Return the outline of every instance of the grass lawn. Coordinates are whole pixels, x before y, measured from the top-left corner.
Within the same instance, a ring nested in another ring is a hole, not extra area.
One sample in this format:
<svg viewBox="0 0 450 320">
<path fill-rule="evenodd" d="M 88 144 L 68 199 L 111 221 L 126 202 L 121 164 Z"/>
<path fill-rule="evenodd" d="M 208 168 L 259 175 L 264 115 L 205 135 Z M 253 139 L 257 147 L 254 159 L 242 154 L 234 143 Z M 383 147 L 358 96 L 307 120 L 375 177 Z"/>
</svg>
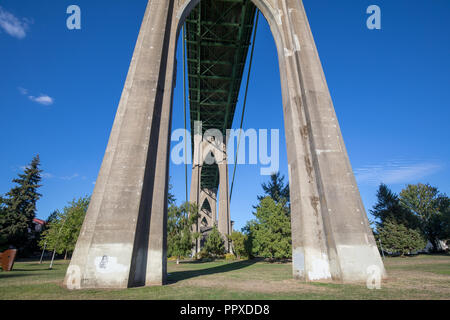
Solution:
<svg viewBox="0 0 450 320">
<path fill-rule="evenodd" d="M 291 263 L 270 263 L 259 261 L 220 261 L 200 263 L 192 262 L 183 262 L 178 265 L 173 262 L 168 263 L 168 285 L 157 287 L 145 287 L 117 290 L 83 290 L 69 291 L 61 286 L 69 261 L 57 260 L 52 270 L 48 269 L 49 263 L 45 262 L 41 265 L 36 262 L 16 262 L 12 272 L 0 272 L 0 299 L 37 299 L 41 300 L 54 299 L 106 299 L 194 299 L 202 300 L 215 299 L 364 299 L 450 299 L 450 255 L 420 255 L 420 256 L 401 258 L 402 257 L 386 258 L 385 263 L 389 278 L 382 283 L 382 288 L 378 290 L 368 290 L 365 285 L 329 283 L 308 283 L 292 280 Z"/>
</svg>

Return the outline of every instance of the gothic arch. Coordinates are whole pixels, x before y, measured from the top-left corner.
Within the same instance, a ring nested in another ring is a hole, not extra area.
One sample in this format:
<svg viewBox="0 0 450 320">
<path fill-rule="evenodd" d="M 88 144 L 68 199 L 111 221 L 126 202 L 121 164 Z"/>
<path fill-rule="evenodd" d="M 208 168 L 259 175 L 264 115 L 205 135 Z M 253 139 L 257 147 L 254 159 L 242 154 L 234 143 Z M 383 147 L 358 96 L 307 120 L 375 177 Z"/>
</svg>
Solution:
<svg viewBox="0 0 450 320">
<path fill-rule="evenodd" d="M 184 20 L 199 0 L 149 0 L 100 171 L 92 197 L 64 283 L 69 289 L 90 288 L 121 288 L 144 285 L 160 285 L 165 283 L 167 274 L 166 246 L 168 175 L 173 93 L 176 68 L 175 56 L 178 37 Z M 309 281 L 324 279 L 334 279 L 344 281 L 366 281 L 368 268 L 375 266 L 381 276 L 385 275 L 384 267 L 374 240 L 357 187 L 315 44 L 301 0 L 252 0 L 268 21 L 277 49 L 279 65 L 288 156 L 291 209 L 293 259 L 293 277 Z M 102 257 L 108 257 L 108 264 L 101 264 Z"/>
</svg>

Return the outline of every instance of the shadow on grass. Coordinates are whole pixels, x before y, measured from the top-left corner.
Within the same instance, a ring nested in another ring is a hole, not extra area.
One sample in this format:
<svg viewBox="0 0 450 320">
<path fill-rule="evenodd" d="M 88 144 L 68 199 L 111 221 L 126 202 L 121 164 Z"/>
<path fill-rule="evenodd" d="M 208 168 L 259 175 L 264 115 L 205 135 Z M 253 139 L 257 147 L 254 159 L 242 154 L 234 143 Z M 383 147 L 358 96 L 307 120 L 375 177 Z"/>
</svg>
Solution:
<svg viewBox="0 0 450 320">
<path fill-rule="evenodd" d="M 170 284 L 175 283 L 179 281 L 201 276 L 229 272 L 245 268 L 250 266 L 262 260 L 258 259 L 252 259 L 250 260 L 246 260 L 229 263 L 223 265 L 207 268 L 194 270 L 180 271 L 171 272 L 168 276 L 168 283 Z M 200 264 L 203 262 L 194 261 L 189 262 L 184 262 L 184 264 Z"/>
<path fill-rule="evenodd" d="M 44 271 L 53 270 L 48 267 L 50 266 L 42 266 L 42 268 L 36 269 L 30 269 L 18 268 L 14 268 L 9 272 L 31 272 Z"/>
<path fill-rule="evenodd" d="M 12 271 L 10 272 L 0 272 L 0 280 L 7 279 L 15 278 L 19 278 L 35 276 L 44 276 L 48 274 L 44 273 L 27 273 L 28 270 L 22 273 L 17 273 Z M 13 270 L 16 271 L 18 270 Z M 42 271 L 44 270 L 39 270 Z"/>
</svg>

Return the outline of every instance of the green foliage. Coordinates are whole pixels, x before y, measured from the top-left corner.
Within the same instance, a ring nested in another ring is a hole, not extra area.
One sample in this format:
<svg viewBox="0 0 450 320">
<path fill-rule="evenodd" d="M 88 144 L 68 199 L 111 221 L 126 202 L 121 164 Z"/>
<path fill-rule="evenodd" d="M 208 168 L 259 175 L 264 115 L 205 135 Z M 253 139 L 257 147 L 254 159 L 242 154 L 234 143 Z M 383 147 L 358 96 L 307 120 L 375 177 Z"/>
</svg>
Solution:
<svg viewBox="0 0 450 320">
<path fill-rule="evenodd" d="M 283 202 L 276 203 L 271 197 L 264 197 L 256 208 L 256 220 L 251 220 L 244 229 L 252 243 L 248 246 L 253 256 L 258 256 L 271 259 L 279 259 L 290 258 L 292 255 L 290 211 Z"/>
<path fill-rule="evenodd" d="M 239 259 L 242 257 L 247 257 L 249 256 L 249 252 L 247 251 L 246 242 L 248 241 L 248 237 L 242 233 L 237 231 L 233 231 L 229 238 L 232 242 L 232 245 L 233 251 L 237 258 Z"/>
<path fill-rule="evenodd" d="M 5 235 L 0 234 L 0 252 L 2 252 L 8 249 L 7 239 Z"/>
<path fill-rule="evenodd" d="M 420 251 L 424 249 L 427 243 L 420 231 L 407 228 L 407 227 L 402 224 L 397 223 L 395 220 L 385 220 L 383 226 L 384 227 L 380 227 L 377 234 L 377 239 L 381 239 L 382 246 L 384 250 L 390 253 L 395 253 L 403 255 L 412 253 Z"/>
<path fill-rule="evenodd" d="M 172 193 L 173 185 L 170 183 L 171 177 L 169 177 L 168 196 L 167 194 L 168 203 L 168 207 L 172 207 L 171 206 L 176 204 L 176 199 L 174 194 Z"/>
<path fill-rule="evenodd" d="M 256 197 L 260 201 L 267 196 L 271 197 L 276 203 L 282 202 L 289 203 L 290 199 L 289 188 L 288 184 L 284 185 L 284 176 L 283 176 L 278 172 L 271 174 L 270 180 L 267 184 L 265 183 L 261 184 L 264 191 L 264 195 Z"/>
<path fill-rule="evenodd" d="M 381 184 L 377 192 L 377 202 L 371 211 L 372 215 L 377 219 L 376 226 L 382 228 L 386 220 L 394 221 L 397 223 L 402 224 L 408 228 L 416 229 L 419 225 L 419 219 L 408 209 L 401 205 L 400 200 L 397 194 L 393 193 L 385 184 Z"/>
<path fill-rule="evenodd" d="M 40 161 L 39 156 L 36 156 L 31 162 L 17 178 L 12 181 L 17 184 L 5 196 L 0 198 L 0 237 L 9 244 L 26 251 L 31 250 L 30 246 L 33 238 L 35 238 L 33 225 L 33 221 L 36 211 L 36 202 L 42 197 L 36 190 L 40 187 L 41 175 L 42 170 L 39 169 Z"/>
<path fill-rule="evenodd" d="M 434 251 L 438 251 L 438 239 L 441 237 L 448 237 L 447 227 L 450 202 L 449 198 L 444 194 L 439 193 L 438 189 L 428 184 L 422 184 L 420 183 L 415 185 L 407 185 L 407 187 L 400 192 L 400 204 L 405 208 L 413 213 L 419 219 L 419 227 L 421 231 L 430 242 L 432 243 Z"/>
<path fill-rule="evenodd" d="M 204 246 L 202 250 L 207 256 L 218 257 L 219 257 L 225 254 L 225 251 L 224 240 L 221 235 L 216 226 L 214 226 L 210 233 L 207 237 Z"/>
<path fill-rule="evenodd" d="M 236 258 L 236 256 L 232 253 L 228 253 L 226 254 L 225 255 L 225 260 L 229 261 L 230 260 L 235 260 Z"/>
<path fill-rule="evenodd" d="M 47 229 L 42 234 L 39 244 L 42 249 L 45 245 L 47 250 L 55 250 L 59 254 L 64 252 L 68 253 L 72 253 L 75 247 L 90 201 L 90 197 L 83 197 L 68 203 L 70 204 L 63 209 L 63 213 L 58 211 L 54 212 L 53 217 L 49 223 Z"/>
<path fill-rule="evenodd" d="M 445 198 L 443 197 L 440 202 L 440 227 L 439 238 L 442 239 L 450 239 L 450 198 L 446 197 Z"/>
<path fill-rule="evenodd" d="M 190 253 L 194 245 L 194 240 L 198 237 L 198 233 L 193 232 L 193 225 L 197 222 L 198 214 L 197 206 L 188 202 L 180 206 L 171 205 L 168 210 L 167 240 L 168 244 L 168 248 L 167 252 L 168 256 L 174 256 L 178 259 L 183 256 L 188 256 Z"/>
<path fill-rule="evenodd" d="M 58 218 L 58 211 L 56 210 L 54 210 L 48 217 L 46 221 L 47 224 L 49 224 L 54 221 Z"/>
</svg>

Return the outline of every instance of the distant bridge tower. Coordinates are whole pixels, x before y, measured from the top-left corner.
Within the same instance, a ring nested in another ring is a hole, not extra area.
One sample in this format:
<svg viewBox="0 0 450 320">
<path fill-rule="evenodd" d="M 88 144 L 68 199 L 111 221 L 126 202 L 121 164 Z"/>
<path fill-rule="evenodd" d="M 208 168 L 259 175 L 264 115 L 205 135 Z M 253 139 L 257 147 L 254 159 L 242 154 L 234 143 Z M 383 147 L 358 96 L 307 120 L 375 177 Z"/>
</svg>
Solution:
<svg viewBox="0 0 450 320">
<path fill-rule="evenodd" d="M 191 13 L 200 14 L 191 18 L 202 22 L 215 7 L 221 6 L 224 19 L 230 19 L 228 26 L 240 31 L 214 29 L 212 33 L 237 34 L 243 36 L 248 25 L 242 8 L 252 5 L 259 9 L 269 23 L 277 48 L 281 82 L 289 171 L 294 277 L 307 281 L 330 279 L 341 281 L 366 281 L 369 270 L 378 270 L 381 276 L 385 276 L 385 270 L 374 240 L 351 167 L 320 61 L 303 5 L 301 0 L 244 0 L 240 2 L 215 0 L 149 0 L 103 161 L 89 207 L 65 280 L 65 285 L 70 289 L 89 288 L 121 288 L 146 285 L 161 285 L 165 283 L 167 274 L 166 241 L 168 175 L 173 90 L 175 79 L 175 56 L 177 41 L 182 26 Z M 191 124 L 213 109 L 193 105 L 195 80 L 207 79 L 206 84 L 227 79 L 233 84 L 218 91 L 215 86 L 209 94 L 229 94 L 225 111 L 226 115 L 221 130 L 227 127 L 233 113 L 232 107 L 240 70 L 236 68 L 231 78 L 220 75 L 220 68 L 238 67 L 241 61 L 231 64 L 213 62 L 217 74 L 209 74 L 204 65 L 203 44 L 212 45 L 211 39 L 202 38 L 216 24 L 211 24 L 208 30 L 199 29 L 195 40 L 188 39 L 188 44 L 196 40 L 198 52 L 188 52 L 188 63 L 198 63 L 197 68 L 206 72 L 190 77 Z M 225 45 L 241 52 L 233 56 L 237 59 L 245 53 L 246 43 L 232 41 Z M 219 184 L 219 217 L 222 207 L 229 206 L 229 200 L 222 193 L 225 184 Z M 211 89 L 200 84 L 200 99 Z M 224 228 L 230 228 L 227 218 Z M 192 116 L 193 109 L 197 112 L 197 117 Z M 225 8 L 238 4 L 242 7 Z"/>
</svg>

